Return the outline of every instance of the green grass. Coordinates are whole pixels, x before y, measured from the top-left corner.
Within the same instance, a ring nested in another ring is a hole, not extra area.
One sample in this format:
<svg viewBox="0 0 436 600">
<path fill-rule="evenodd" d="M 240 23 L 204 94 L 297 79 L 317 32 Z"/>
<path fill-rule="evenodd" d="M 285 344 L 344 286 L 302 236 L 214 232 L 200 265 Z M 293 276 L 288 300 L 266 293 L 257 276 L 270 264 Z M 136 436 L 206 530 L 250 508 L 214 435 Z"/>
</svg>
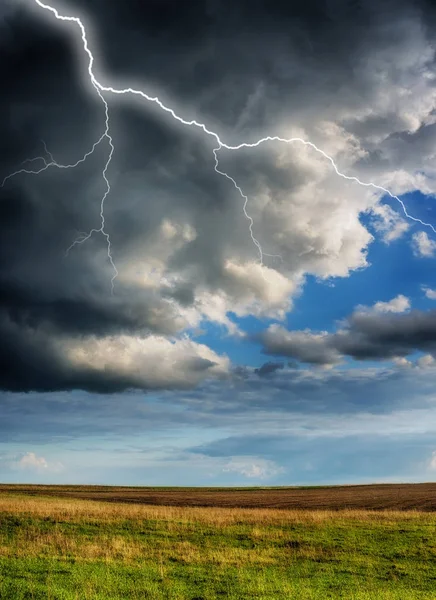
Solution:
<svg viewBox="0 0 436 600">
<path fill-rule="evenodd" d="M 155 507 L 12 495 L 1 495 L 0 500 L 0 599 L 128 599 L 209 600 L 223 598 L 292 599 L 299 600 L 339 598 L 350 600 L 395 600 L 436 599 L 436 514 L 415 512 L 323 511 Z"/>
</svg>

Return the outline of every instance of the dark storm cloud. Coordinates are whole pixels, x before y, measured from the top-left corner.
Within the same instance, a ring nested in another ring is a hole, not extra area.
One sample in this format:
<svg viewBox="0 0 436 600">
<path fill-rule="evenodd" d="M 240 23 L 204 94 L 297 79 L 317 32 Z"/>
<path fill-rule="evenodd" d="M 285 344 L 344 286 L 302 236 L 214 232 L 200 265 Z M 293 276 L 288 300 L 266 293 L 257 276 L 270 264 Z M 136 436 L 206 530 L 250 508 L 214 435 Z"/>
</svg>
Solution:
<svg viewBox="0 0 436 600">
<path fill-rule="evenodd" d="M 186 326 L 177 309 L 193 307 L 198 286 L 214 292 L 229 288 L 223 264 L 233 253 L 251 260 L 257 258 L 239 200 L 229 193 L 228 181 L 216 179 L 209 140 L 170 124 L 154 106 L 148 113 L 110 98 L 111 128 L 117 147 L 109 173 L 112 189 L 106 204 L 106 224 L 112 240 L 113 255 L 120 272 L 114 297 L 110 292 L 111 269 L 103 236 L 97 235 L 65 256 L 65 251 L 81 233 L 100 226 L 100 200 L 105 188 L 101 174 L 109 149 L 103 144 L 88 161 L 73 171 L 51 169 L 39 176 L 21 175 L 8 180 L 0 191 L 0 337 L 5 344 L 0 357 L 0 387 L 10 390 L 60 390 L 78 388 L 109 393 L 134 386 L 149 389 L 157 386 L 138 377 L 104 368 L 99 371 L 74 362 L 64 349 L 96 340 L 119 336 L 175 335 Z M 342 88 L 351 108 L 371 97 L 371 85 L 355 76 L 354 61 L 364 64 L 369 41 L 376 50 L 395 38 L 395 30 L 379 29 L 393 14 L 401 22 L 410 14 L 428 23 L 422 16 L 423 4 L 381 2 L 241 2 L 224 4 L 213 0 L 188 2 L 65 2 L 65 13 L 81 10 L 89 22 L 98 70 L 104 80 L 138 81 L 182 110 L 187 117 L 200 115 L 209 122 L 231 130 L 232 134 L 258 129 L 285 115 L 308 120 L 324 106 L 328 117 Z M 42 166 L 42 160 L 21 165 L 28 158 L 44 156 L 42 138 L 59 162 L 72 163 L 88 149 L 103 131 L 104 115 L 86 78 L 83 54 L 73 42 L 78 37 L 73 25 L 57 25 L 28 1 L 12 12 L 10 2 L 0 6 L 1 49 L 0 144 L 0 179 L 18 168 Z M 387 340 L 378 341 L 367 323 L 353 326 L 363 342 L 353 346 L 351 337 L 343 340 L 338 352 L 372 357 Z M 162 262 L 175 276 L 173 282 L 144 283 L 151 269 L 144 273 L 139 263 L 151 258 Z M 214 369 L 216 357 L 193 356 L 186 360 L 187 385 L 196 383 L 195 375 Z M 161 229 L 165 218 L 180 225 L 180 230 Z M 257 375 L 273 374 L 277 367 L 263 365 Z M 245 282 L 233 285 L 234 296 L 245 293 Z M 288 181 L 277 176 L 276 188 L 283 191 Z M 392 348 L 406 348 L 400 338 L 389 342 Z M 278 174 L 264 165 L 265 180 Z M 302 353 L 310 361 L 313 344 Z M 300 182 L 298 170 L 291 174 L 297 186 Z M 322 353 L 313 362 L 328 362 Z M 168 381 L 168 387 L 184 385 Z M 395 332 L 384 332 L 390 340 Z"/>
<path fill-rule="evenodd" d="M 134 77 L 159 88 L 170 97 L 177 98 L 189 108 L 194 106 L 200 114 L 216 119 L 219 114 L 219 124 L 246 129 L 269 122 L 271 114 L 293 114 L 308 108 L 307 97 L 311 99 L 309 110 L 321 105 L 326 115 L 330 109 L 322 104 L 326 94 L 337 102 L 337 89 L 347 83 L 346 95 L 371 95 L 364 82 L 356 80 L 356 65 L 363 59 L 369 45 L 382 49 L 398 36 L 398 31 L 388 25 L 420 15 L 425 26 L 432 22 L 433 10 L 429 2 L 403 1 L 297 0 L 291 3 L 281 0 L 265 0 L 234 2 L 215 0 L 196 0 L 185 5 L 170 1 L 149 0 L 145 3 L 127 2 L 107 4 L 104 0 L 75 0 L 70 6 L 77 6 L 94 23 L 99 23 L 98 36 L 103 53 L 105 70 L 124 78 Z M 247 122 L 239 119 L 248 106 L 254 111 Z M 255 97 L 262 82 L 262 102 L 256 104 Z M 429 26 L 428 37 L 434 36 Z"/>
<path fill-rule="evenodd" d="M 160 357 L 160 347 L 156 348 L 156 356 L 139 356 L 138 364 L 129 369 L 118 369 L 113 367 L 113 354 L 99 354 L 98 338 L 91 338 L 91 347 L 81 346 L 70 348 L 69 341 L 63 346 L 63 340 L 46 329 L 20 326 L 10 321 L 0 322 L 2 339 L 2 346 L 0 350 L 0 385 L 2 389 L 13 391 L 52 391 L 77 389 L 104 394 L 108 394 L 134 389 L 152 390 L 161 389 L 185 389 L 193 386 L 204 376 L 223 375 L 225 371 L 216 361 L 196 355 L 195 348 L 186 350 L 181 346 L 169 345 Z M 137 356 L 126 343 L 121 343 L 115 350 L 115 358 L 131 360 Z M 173 363 L 180 363 L 180 373 L 164 364 L 169 352 L 173 353 Z M 84 360 L 74 360 L 78 348 L 84 354 Z M 103 356 L 103 365 L 96 368 L 95 364 L 101 362 Z M 109 351 L 112 342 L 109 337 Z"/>
<path fill-rule="evenodd" d="M 273 325 L 267 330 L 257 335 L 255 339 L 259 340 L 263 345 L 263 352 L 266 354 L 290 357 L 302 362 L 318 365 L 329 364 L 334 364 L 338 362 L 340 357 L 334 346 L 330 344 L 330 339 L 324 335 L 317 335 L 306 331 L 288 332 L 282 327 Z"/>
<path fill-rule="evenodd" d="M 333 364 L 339 362 L 341 357 L 348 356 L 358 360 L 384 360 L 395 357 L 405 357 L 417 351 L 433 354 L 436 352 L 436 310 L 424 312 L 415 310 L 405 314 L 382 314 L 366 312 L 356 312 L 347 320 L 346 327 L 333 334 L 314 334 L 308 331 L 287 331 L 279 326 L 272 326 L 258 336 L 263 344 L 263 350 L 266 354 L 291 357 L 303 362 L 314 364 Z"/>
<path fill-rule="evenodd" d="M 278 370 L 284 368 L 284 363 L 279 363 L 270 361 L 265 363 L 259 368 L 257 368 L 253 371 L 260 377 L 264 377 L 274 373 Z"/>
<path fill-rule="evenodd" d="M 1 191 L 0 282 L 0 335 L 4 344 L 0 359 L 0 387 L 12 390 L 52 390 L 78 387 L 96 391 L 113 391 L 139 385 L 135 378 L 75 368 L 56 346 L 56 339 L 79 339 L 83 336 L 174 334 L 181 328 L 175 321 L 179 314 L 166 298 L 174 298 L 186 307 L 193 303 L 193 290 L 182 282 L 173 290 L 162 287 L 162 295 L 149 288 L 142 289 L 133 283 L 121 282 L 114 297 L 110 292 L 111 268 L 107 261 L 104 239 L 97 235 L 84 246 L 73 248 L 66 257 L 65 250 L 80 233 L 99 225 L 99 199 L 104 191 L 104 183 L 100 174 L 107 156 L 107 148 L 102 146 L 86 163 L 70 171 L 53 169 L 38 176 L 20 175 L 6 181 Z M 60 163 L 69 164 L 82 155 L 101 134 L 105 122 L 101 108 L 84 86 L 81 70 L 83 62 L 72 50 L 70 40 L 65 31 L 32 16 L 31 12 L 21 7 L 20 11 L 8 14 L 9 42 L 4 45 L 0 73 L 4 86 L 0 101 L 0 112 L 10 116 L 0 122 L 0 178 L 20 168 L 35 169 L 43 166 L 43 160 L 20 164 L 29 157 L 45 156 L 42 138 Z M 147 212 L 136 180 L 133 192 L 142 204 L 138 220 L 129 187 L 124 211 L 116 216 L 117 228 L 111 233 L 117 259 L 128 253 L 137 239 L 150 237 L 171 210 L 166 199 L 178 184 L 179 202 L 177 210 L 183 212 L 183 200 L 177 176 L 168 178 L 173 166 L 183 179 L 187 172 L 183 163 L 174 164 L 175 155 L 189 156 L 189 142 L 159 128 L 149 119 L 127 115 L 114 111 L 111 123 L 117 132 L 117 123 L 122 131 L 116 168 L 111 172 L 113 194 L 126 194 L 126 187 L 117 188 L 117 170 L 128 176 L 141 166 L 155 174 L 145 194 L 153 197 L 158 208 Z M 194 355 L 188 366 L 195 372 L 206 371 L 214 362 Z M 126 134 L 132 143 L 128 159 L 122 149 Z M 159 167 L 170 184 L 165 186 L 156 174 Z M 187 177 L 192 181 L 185 195 L 191 194 L 196 184 L 195 179 Z M 198 186 L 204 186 L 208 178 L 198 178 Z"/>
<path fill-rule="evenodd" d="M 12 391 L 50 391 L 74 389 L 84 389 L 101 393 L 111 393 L 132 387 L 134 383 L 131 379 L 120 376 L 114 376 L 107 373 L 96 373 L 89 369 L 84 368 L 80 369 L 74 367 L 62 356 L 54 345 L 52 339 L 48 332 L 41 329 L 35 329 L 8 321 L 4 319 L 0 324 L 2 343 L 0 354 L 0 363 L 2 367 L 0 374 L 0 386 L 4 389 Z"/>
<path fill-rule="evenodd" d="M 356 312 L 349 321 L 349 329 L 343 334 L 336 334 L 333 344 L 342 354 L 351 356 L 357 359 L 385 358 L 395 356 L 406 356 L 417 350 L 432 353 L 436 351 L 436 310 L 426 312 L 414 311 L 407 314 L 397 315 L 368 314 Z"/>
</svg>

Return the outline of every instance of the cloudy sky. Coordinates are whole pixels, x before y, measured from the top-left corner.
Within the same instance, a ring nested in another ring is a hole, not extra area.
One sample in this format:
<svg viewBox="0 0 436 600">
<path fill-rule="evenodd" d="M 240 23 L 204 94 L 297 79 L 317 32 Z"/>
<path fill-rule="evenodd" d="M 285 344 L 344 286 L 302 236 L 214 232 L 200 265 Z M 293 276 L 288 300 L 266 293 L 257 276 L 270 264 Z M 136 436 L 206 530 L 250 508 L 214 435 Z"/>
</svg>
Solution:
<svg viewBox="0 0 436 600">
<path fill-rule="evenodd" d="M 268 485 L 435 480 L 436 467 L 436 11 L 423 0 L 309 0 L 286 1 L 162 0 L 0 0 L 0 342 L 0 481 L 153 485 Z"/>
</svg>

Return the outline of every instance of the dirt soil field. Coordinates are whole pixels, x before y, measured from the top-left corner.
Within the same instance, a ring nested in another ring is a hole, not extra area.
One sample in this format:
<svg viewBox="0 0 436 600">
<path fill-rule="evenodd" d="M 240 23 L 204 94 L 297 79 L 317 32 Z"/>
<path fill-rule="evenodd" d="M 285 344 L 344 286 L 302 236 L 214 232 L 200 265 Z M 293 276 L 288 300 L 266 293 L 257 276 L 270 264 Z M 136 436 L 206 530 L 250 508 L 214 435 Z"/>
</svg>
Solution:
<svg viewBox="0 0 436 600">
<path fill-rule="evenodd" d="M 179 506 L 271 508 L 316 509 L 338 510 L 342 509 L 407 510 L 436 511 L 436 483 L 424 483 L 422 484 L 386 484 L 316 487 L 242 488 L 174 488 L 87 486 L 0 485 L 0 493 L 14 493 L 87 499 L 112 502 L 123 502 L 154 505 Z"/>
</svg>

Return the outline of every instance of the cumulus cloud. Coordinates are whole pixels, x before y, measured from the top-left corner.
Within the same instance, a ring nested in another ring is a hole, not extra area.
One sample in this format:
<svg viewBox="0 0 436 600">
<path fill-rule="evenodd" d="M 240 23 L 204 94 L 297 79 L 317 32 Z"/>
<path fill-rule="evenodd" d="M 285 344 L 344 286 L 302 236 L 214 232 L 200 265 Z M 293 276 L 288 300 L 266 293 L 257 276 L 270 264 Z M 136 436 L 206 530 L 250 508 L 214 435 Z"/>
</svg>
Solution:
<svg viewBox="0 0 436 600">
<path fill-rule="evenodd" d="M 387 302 L 380 301 L 374 304 L 373 311 L 381 313 L 390 313 L 388 312 L 397 313 L 402 313 L 410 309 L 410 299 L 401 294 Z"/>
<path fill-rule="evenodd" d="M 401 294 L 395 297 L 388 301 L 378 301 L 371 306 L 359 305 L 355 308 L 355 313 L 403 313 L 407 311 L 411 308 L 411 303 L 409 298 Z"/>
<path fill-rule="evenodd" d="M 47 461 L 43 456 L 39 456 L 32 452 L 28 452 L 12 463 L 12 467 L 20 470 L 40 473 L 47 472 L 58 472 L 63 470 L 64 466 L 58 461 L 52 462 Z"/>
<path fill-rule="evenodd" d="M 219 356 L 208 347 L 194 342 L 188 337 L 172 341 L 162 337 L 151 336 L 142 339 L 126 336 L 108 338 L 96 338 L 68 341 L 63 346 L 63 350 L 70 365 L 84 374 L 88 373 L 90 378 L 112 381 L 115 387 L 150 389 L 193 386 L 206 377 L 225 376 L 229 370 L 230 362 L 226 356 Z"/>
<path fill-rule="evenodd" d="M 412 245 L 415 255 L 421 257 L 426 258 L 430 258 L 434 256 L 436 252 L 436 241 L 430 238 L 425 231 L 420 231 L 422 232 L 415 233 L 412 238 Z"/>
<path fill-rule="evenodd" d="M 428 299 L 435 300 L 436 300 L 436 290 L 431 289 L 427 287 L 423 287 L 422 290 L 424 291 L 425 295 Z"/>
<path fill-rule="evenodd" d="M 241 457 L 234 456 L 226 463 L 222 470 L 225 472 L 232 472 L 243 475 L 244 477 L 254 479 L 266 479 L 274 476 L 280 473 L 284 472 L 284 468 L 279 466 L 273 461 L 253 456 L 239 456 Z"/>
<path fill-rule="evenodd" d="M 436 360 L 434 356 L 430 354 L 426 354 L 418 358 L 417 363 L 418 366 L 423 369 L 435 367 L 436 365 Z"/>
<path fill-rule="evenodd" d="M 329 346 L 329 336 L 328 332 L 314 333 L 308 330 L 302 331 L 288 331 L 281 326 L 273 323 L 260 337 L 264 348 L 265 353 L 274 355 L 290 357 L 300 361 L 318 365 L 334 364 L 340 362 L 341 356 L 339 352 Z"/>
<path fill-rule="evenodd" d="M 401 368 L 411 368 L 413 367 L 413 363 L 404 357 L 396 357 L 396 356 L 392 358 L 392 362 L 396 365 Z"/>
<path fill-rule="evenodd" d="M 335 365 L 348 356 L 356 360 L 382 360 L 393 359 L 397 361 L 416 351 L 425 352 L 432 356 L 436 351 L 436 311 L 423 312 L 416 310 L 408 311 L 410 305 L 408 299 L 403 296 L 399 296 L 391 301 L 376 303 L 371 310 L 361 307 L 342 323 L 342 327 L 334 333 L 303 331 L 288 331 L 279 325 L 273 324 L 265 331 L 256 337 L 262 342 L 264 353 L 272 355 L 290 357 L 297 360 L 317 365 Z"/>
</svg>

